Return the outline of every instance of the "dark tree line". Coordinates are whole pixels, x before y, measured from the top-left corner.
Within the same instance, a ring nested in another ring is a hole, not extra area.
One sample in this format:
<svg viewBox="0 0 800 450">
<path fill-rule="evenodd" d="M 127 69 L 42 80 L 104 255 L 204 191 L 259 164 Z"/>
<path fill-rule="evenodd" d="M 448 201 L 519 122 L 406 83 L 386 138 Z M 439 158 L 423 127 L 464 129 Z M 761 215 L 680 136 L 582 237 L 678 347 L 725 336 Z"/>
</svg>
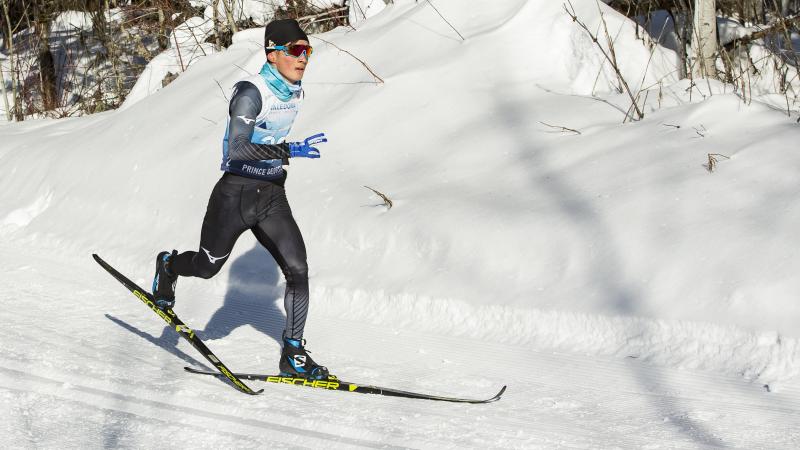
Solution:
<svg viewBox="0 0 800 450">
<path fill-rule="evenodd" d="M 6 58 L 0 76 L 3 100 L 9 97 L 14 101 L 4 106 L 9 120 L 22 120 L 33 115 L 57 117 L 97 112 L 117 107 L 122 103 L 141 72 L 150 60 L 168 47 L 174 29 L 189 18 L 203 16 L 203 7 L 195 8 L 186 0 L 0 0 L 0 46 Z M 800 25 L 800 0 L 610 0 L 609 5 L 642 24 L 644 31 L 656 12 L 668 14 L 673 25 L 683 77 L 694 72 L 689 49 L 697 46 L 698 34 L 692 24 L 696 6 L 712 3 L 720 15 L 739 21 L 743 25 L 761 24 L 760 31 L 725 42 L 715 42 L 704 71 L 716 71 L 714 61 L 722 61 L 726 68 L 722 73 L 701 73 L 737 84 L 741 77 L 741 61 L 748 58 L 752 43 L 767 43 L 787 67 L 798 67 L 797 52 L 792 46 L 792 35 Z M 348 24 L 349 7 L 359 8 L 359 3 L 349 0 L 341 6 L 322 9 L 305 0 L 289 0 L 275 12 L 275 18 L 298 18 L 312 33 Z M 258 26 L 252 20 L 235 15 L 236 0 L 212 0 L 213 31 L 205 41 L 219 50 L 230 45 L 232 35 L 241 29 Z M 71 29 L 51 29 L 55 19 L 67 11 L 77 11 L 90 18 L 90 25 Z"/>
</svg>

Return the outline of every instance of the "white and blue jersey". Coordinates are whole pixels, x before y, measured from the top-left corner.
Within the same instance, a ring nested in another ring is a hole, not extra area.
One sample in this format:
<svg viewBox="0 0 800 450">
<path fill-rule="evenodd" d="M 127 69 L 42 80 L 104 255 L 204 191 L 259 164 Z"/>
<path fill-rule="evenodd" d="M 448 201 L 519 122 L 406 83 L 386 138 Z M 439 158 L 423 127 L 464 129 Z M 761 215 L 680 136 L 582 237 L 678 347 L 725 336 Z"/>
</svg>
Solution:
<svg viewBox="0 0 800 450">
<path fill-rule="evenodd" d="M 280 100 L 270 89 L 260 74 L 243 79 L 235 85 L 233 95 L 230 102 L 228 124 L 223 141 L 223 154 L 221 170 L 245 177 L 278 182 L 282 185 L 286 175 L 283 165 L 288 164 L 289 150 L 285 140 L 296 118 L 303 100 L 303 90 L 298 90 L 286 101 Z"/>
</svg>

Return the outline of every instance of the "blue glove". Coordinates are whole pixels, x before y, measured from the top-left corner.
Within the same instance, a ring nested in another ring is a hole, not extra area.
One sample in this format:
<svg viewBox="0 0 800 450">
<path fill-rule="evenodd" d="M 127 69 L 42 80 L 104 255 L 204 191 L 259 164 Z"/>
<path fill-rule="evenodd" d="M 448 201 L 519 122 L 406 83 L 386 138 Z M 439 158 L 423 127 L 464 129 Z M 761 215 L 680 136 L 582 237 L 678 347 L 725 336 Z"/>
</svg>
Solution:
<svg viewBox="0 0 800 450">
<path fill-rule="evenodd" d="M 318 149 L 311 145 L 327 142 L 324 133 L 320 133 L 307 138 L 302 142 L 293 142 L 289 143 L 290 156 L 293 157 L 320 158 L 320 154 Z"/>
</svg>

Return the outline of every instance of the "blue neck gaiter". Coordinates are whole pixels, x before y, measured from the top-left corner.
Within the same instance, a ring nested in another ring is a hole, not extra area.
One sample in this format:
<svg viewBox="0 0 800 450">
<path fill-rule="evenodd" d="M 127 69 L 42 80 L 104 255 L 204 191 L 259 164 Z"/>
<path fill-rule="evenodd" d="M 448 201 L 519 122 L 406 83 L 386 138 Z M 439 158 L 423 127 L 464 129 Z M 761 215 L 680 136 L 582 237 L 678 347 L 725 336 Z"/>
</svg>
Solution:
<svg viewBox="0 0 800 450">
<path fill-rule="evenodd" d="M 302 89 L 300 81 L 296 84 L 286 80 L 269 62 L 265 62 L 261 69 L 260 74 L 273 93 L 282 101 L 288 101 L 292 97 L 294 93 L 298 92 Z"/>
</svg>

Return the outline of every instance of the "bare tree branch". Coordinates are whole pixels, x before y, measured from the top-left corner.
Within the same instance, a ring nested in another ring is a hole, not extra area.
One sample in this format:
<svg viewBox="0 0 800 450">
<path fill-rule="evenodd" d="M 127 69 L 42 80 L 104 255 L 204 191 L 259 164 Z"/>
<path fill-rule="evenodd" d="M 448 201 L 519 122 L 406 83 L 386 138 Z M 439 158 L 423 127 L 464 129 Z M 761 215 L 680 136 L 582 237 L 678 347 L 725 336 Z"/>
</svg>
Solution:
<svg viewBox="0 0 800 450">
<path fill-rule="evenodd" d="M 462 40 L 463 41 L 465 41 L 465 39 L 457 29 L 443 16 L 431 1 L 432 0 L 426 0 L 427 2 L 442 19 L 442 20 L 450 26 Z"/>
<path fill-rule="evenodd" d="M 310 36 L 320 40 L 333 46 L 339 50 L 346 53 L 361 63 L 370 73 L 373 77 L 380 81 L 380 83 L 384 83 L 384 80 L 380 77 L 362 60 L 354 55 L 350 52 L 344 49 L 331 42 L 317 36 Z"/>
<path fill-rule="evenodd" d="M 548 127 L 561 130 L 561 132 L 570 132 L 581 136 L 581 132 L 577 130 L 561 126 L 547 124 L 547 123 L 539 121 L 539 123 L 540 123 Z"/>
<path fill-rule="evenodd" d="M 585 23 L 581 22 L 578 18 L 571 0 L 569 0 L 563 6 L 564 9 L 574 22 L 580 26 L 589 36 L 596 45 L 606 59 L 611 65 L 625 91 L 628 95 L 636 112 L 638 119 L 644 118 L 644 114 L 638 106 L 636 99 L 622 74 L 614 56 L 613 43 L 606 27 L 606 37 L 611 55 L 600 45 L 597 35 L 591 32 L 588 28 Z M 605 19 L 601 13 L 601 19 L 605 25 Z"/>
</svg>

